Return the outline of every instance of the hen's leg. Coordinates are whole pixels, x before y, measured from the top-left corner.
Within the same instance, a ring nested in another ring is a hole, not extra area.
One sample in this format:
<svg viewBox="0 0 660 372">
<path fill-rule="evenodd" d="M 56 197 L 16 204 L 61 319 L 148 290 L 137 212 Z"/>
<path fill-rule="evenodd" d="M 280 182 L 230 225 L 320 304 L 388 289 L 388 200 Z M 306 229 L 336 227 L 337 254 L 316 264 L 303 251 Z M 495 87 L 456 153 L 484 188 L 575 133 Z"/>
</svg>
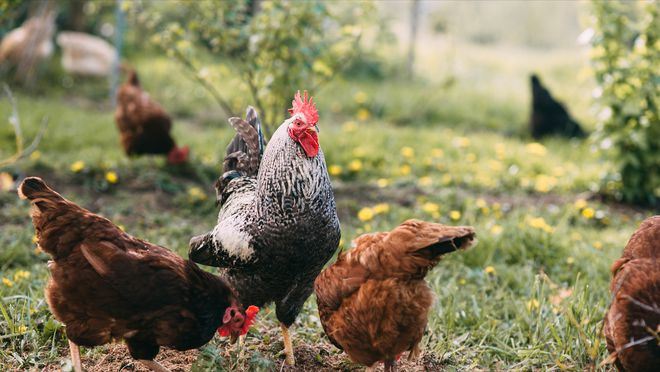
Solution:
<svg viewBox="0 0 660 372">
<path fill-rule="evenodd" d="M 411 349 L 408 358 L 409 361 L 416 361 L 419 357 L 421 353 L 421 349 L 420 344 L 418 341 Z"/>
<path fill-rule="evenodd" d="M 80 351 L 78 345 L 77 345 L 70 340 L 68 340 L 69 347 L 70 349 L 70 353 L 74 371 L 77 372 L 82 372 L 82 365 L 80 355 Z"/>
<path fill-rule="evenodd" d="M 397 368 L 396 369 L 396 364 L 397 364 L 395 360 L 386 360 L 384 363 L 384 372 L 396 372 Z"/>
<path fill-rule="evenodd" d="M 283 336 L 284 348 L 285 353 L 286 357 L 286 363 L 290 366 L 295 366 L 295 358 L 291 339 L 288 327 L 282 323 L 280 323 Z"/>
<path fill-rule="evenodd" d="M 138 360 L 139 362 L 149 369 L 155 372 L 170 372 L 170 371 L 157 362 L 153 360 Z"/>
</svg>

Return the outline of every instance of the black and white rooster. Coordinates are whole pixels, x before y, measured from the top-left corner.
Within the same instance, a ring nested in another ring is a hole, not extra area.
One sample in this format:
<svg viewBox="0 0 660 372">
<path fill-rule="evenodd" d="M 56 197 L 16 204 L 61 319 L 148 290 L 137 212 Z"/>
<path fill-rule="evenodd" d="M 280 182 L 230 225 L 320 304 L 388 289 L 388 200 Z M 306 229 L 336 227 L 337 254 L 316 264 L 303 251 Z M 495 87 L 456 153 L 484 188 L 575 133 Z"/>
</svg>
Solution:
<svg viewBox="0 0 660 372">
<path fill-rule="evenodd" d="M 332 189 L 323 154 L 320 149 L 316 129 L 318 114 L 314 101 L 305 94 L 303 98 L 298 91 L 289 110 L 291 117 L 278 127 L 266 147 L 255 110 L 248 107 L 246 121 L 236 117 L 228 120 L 238 133 L 228 147 L 223 167 L 224 173 L 216 183 L 217 200 L 220 206 L 217 225 L 212 231 L 191 239 L 189 256 L 194 262 L 223 268 L 222 275 L 229 280 L 239 294 L 240 302 L 263 306 L 274 301 L 276 308 L 276 315 L 281 324 L 287 364 L 295 365 L 292 343 L 287 329 L 293 324 L 303 305 L 312 292 L 314 280 L 337 249 L 340 238 L 340 228 Z"/>
</svg>

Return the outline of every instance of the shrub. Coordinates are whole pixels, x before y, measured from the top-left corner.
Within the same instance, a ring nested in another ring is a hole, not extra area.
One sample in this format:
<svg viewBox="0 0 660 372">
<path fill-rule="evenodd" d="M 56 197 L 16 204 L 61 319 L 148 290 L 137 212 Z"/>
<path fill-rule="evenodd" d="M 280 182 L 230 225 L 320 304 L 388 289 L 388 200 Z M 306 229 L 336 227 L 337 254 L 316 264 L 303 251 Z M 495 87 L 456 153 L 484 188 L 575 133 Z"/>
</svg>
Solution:
<svg viewBox="0 0 660 372">
<path fill-rule="evenodd" d="M 599 100 L 602 107 L 598 132 L 601 149 L 617 163 L 617 170 L 606 176 L 605 183 L 607 191 L 628 202 L 651 205 L 657 205 L 660 200 L 660 121 L 659 117 L 660 101 L 660 8 L 655 0 L 644 3 L 611 1 L 593 1 L 595 17 L 595 33 L 592 39 L 592 59 L 596 78 L 599 85 Z"/>
</svg>

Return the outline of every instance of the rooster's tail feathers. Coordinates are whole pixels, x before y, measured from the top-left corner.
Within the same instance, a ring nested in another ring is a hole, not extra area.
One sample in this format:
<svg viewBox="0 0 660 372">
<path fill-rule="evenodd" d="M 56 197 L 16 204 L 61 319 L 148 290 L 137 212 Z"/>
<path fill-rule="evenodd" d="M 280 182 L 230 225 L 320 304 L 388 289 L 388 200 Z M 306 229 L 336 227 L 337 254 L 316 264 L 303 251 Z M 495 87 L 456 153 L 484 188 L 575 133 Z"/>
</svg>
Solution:
<svg viewBox="0 0 660 372">
<path fill-rule="evenodd" d="M 247 111 L 246 120 L 234 117 L 229 119 L 229 123 L 237 132 L 231 143 L 227 147 L 225 159 L 223 164 L 224 172 L 235 170 L 246 176 L 252 176 L 257 174 L 264 146 L 263 134 L 261 130 L 261 124 L 255 110 L 250 106 Z"/>
</svg>

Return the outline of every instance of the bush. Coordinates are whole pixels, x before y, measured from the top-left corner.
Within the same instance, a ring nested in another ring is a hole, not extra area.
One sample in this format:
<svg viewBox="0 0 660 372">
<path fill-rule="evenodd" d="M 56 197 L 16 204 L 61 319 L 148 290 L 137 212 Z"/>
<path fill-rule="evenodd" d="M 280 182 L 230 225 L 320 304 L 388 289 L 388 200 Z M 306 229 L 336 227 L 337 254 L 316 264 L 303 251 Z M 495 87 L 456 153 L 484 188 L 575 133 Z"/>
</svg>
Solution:
<svg viewBox="0 0 660 372">
<path fill-rule="evenodd" d="M 593 6 L 595 17 L 595 33 L 592 39 L 593 48 L 592 57 L 595 74 L 599 87 L 600 102 L 602 109 L 598 131 L 601 149 L 617 163 L 617 171 L 607 175 L 605 179 L 606 190 L 628 202 L 657 206 L 660 201 L 660 121 L 659 117 L 660 101 L 660 8 L 655 0 L 646 3 L 610 1 L 594 1 Z"/>
</svg>

